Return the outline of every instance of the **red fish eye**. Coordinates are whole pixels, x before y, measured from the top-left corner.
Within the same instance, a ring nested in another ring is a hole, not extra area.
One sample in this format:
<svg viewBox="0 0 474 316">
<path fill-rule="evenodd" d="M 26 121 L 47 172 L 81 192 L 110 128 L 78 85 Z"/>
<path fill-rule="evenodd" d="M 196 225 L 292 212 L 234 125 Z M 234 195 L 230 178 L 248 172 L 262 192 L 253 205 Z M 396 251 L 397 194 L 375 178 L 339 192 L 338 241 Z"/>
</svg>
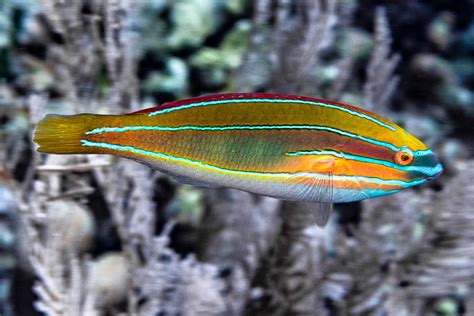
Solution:
<svg viewBox="0 0 474 316">
<path fill-rule="evenodd" d="M 395 157 L 394 159 L 397 164 L 403 166 L 405 166 L 409 164 L 413 161 L 413 154 L 407 151 L 401 150 L 402 151 L 398 151 L 395 155 Z"/>
</svg>

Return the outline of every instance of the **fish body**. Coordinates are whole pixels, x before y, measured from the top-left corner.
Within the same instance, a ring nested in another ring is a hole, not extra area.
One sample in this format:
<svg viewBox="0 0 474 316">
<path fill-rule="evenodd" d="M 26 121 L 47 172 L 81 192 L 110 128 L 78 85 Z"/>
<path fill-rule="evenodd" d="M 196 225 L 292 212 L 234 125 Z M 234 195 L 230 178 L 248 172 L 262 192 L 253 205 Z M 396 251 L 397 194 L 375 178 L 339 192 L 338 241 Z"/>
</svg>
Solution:
<svg viewBox="0 0 474 316">
<path fill-rule="evenodd" d="M 395 124 L 367 111 L 344 104 L 306 97 L 270 94 L 242 93 L 205 96 L 167 103 L 160 106 L 124 115 L 105 115 L 83 114 L 72 116 L 48 116 L 38 124 L 34 138 L 40 152 L 63 154 L 110 154 L 133 159 L 169 174 L 184 182 L 202 186 L 228 187 L 287 200 L 323 202 L 351 202 L 393 193 L 424 182 L 439 175 L 442 169 L 434 154 L 419 140 Z"/>
</svg>

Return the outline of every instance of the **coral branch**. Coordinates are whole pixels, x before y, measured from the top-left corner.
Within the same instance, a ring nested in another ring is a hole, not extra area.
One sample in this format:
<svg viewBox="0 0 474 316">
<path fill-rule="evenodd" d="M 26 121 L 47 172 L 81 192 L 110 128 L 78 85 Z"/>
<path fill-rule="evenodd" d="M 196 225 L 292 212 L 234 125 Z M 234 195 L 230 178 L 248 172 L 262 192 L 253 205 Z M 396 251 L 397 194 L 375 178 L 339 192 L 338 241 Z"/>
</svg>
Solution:
<svg viewBox="0 0 474 316">
<path fill-rule="evenodd" d="M 375 29 L 375 44 L 369 64 L 367 68 L 367 78 L 364 86 L 365 102 L 365 107 L 369 110 L 379 112 L 384 111 L 390 98 L 393 94 L 398 84 L 399 78 L 393 75 L 394 71 L 400 60 L 399 54 L 390 55 L 391 36 L 385 12 L 383 8 L 379 8 L 376 12 Z"/>
</svg>

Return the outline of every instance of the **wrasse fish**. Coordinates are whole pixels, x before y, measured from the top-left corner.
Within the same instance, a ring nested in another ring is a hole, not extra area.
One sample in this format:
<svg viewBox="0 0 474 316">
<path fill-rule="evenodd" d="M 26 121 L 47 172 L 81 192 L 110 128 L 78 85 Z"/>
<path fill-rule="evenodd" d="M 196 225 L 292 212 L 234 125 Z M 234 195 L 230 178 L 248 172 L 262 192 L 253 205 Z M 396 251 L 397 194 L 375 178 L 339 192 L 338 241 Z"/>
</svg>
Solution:
<svg viewBox="0 0 474 316">
<path fill-rule="evenodd" d="M 356 107 L 324 100 L 298 96 L 252 93 L 211 95 L 172 102 L 155 107 L 123 115 L 105 115 L 83 114 L 68 116 L 49 115 L 38 124 L 34 137 L 40 152 L 59 154 L 111 154 L 136 160 L 173 176 L 185 183 L 208 187 L 227 187 L 287 200 L 318 202 L 318 224 L 324 225 L 328 218 L 332 203 L 356 201 L 394 193 L 438 176 L 442 171 L 442 167 L 431 150 L 420 141 L 400 127 L 374 114 Z"/>
</svg>

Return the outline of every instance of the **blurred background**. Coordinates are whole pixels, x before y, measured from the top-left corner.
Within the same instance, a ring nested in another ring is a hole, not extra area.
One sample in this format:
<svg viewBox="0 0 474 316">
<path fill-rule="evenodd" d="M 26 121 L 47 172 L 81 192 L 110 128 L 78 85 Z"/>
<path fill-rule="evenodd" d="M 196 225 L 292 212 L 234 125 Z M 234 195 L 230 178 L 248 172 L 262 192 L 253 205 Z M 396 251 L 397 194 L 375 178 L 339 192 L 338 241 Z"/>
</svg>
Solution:
<svg viewBox="0 0 474 316">
<path fill-rule="evenodd" d="M 0 315 L 428 315 L 474 315 L 474 0 L 417 0 L 73 0 L 0 0 Z M 298 94 L 344 102 L 368 109 L 401 125 L 432 148 L 444 165 L 444 174 L 436 180 L 398 194 L 357 203 L 339 204 L 325 230 L 314 226 L 312 214 L 299 205 L 226 189 L 201 189 L 178 183 L 169 177 L 134 162 L 107 156 L 58 156 L 37 154 L 30 139 L 36 123 L 47 113 L 71 114 L 84 112 L 120 114 L 174 100 L 211 93 L 252 91 Z"/>
</svg>

